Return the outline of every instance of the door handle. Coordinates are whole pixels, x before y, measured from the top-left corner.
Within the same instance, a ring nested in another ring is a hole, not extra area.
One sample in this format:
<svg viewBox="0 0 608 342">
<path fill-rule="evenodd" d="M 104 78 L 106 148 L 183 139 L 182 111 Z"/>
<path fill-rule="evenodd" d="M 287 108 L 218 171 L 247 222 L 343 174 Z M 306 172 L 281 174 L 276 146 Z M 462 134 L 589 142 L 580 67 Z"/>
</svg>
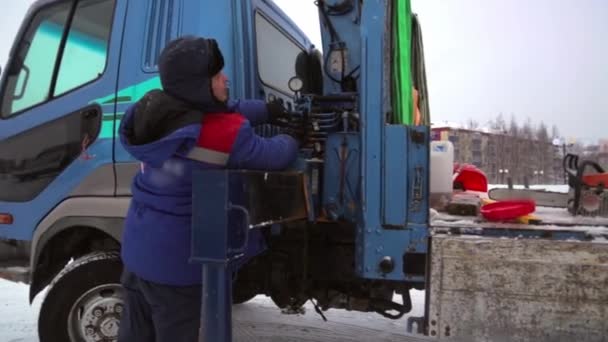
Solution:
<svg viewBox="0 0 608 342">
<path fill-rule="evenodd" d="M 88 109 L 83 112 L 83 117 L 86 119 L 92 119 L 97 117 L 98 115 L 98 111 L 94 109 Z"/>
</svg>

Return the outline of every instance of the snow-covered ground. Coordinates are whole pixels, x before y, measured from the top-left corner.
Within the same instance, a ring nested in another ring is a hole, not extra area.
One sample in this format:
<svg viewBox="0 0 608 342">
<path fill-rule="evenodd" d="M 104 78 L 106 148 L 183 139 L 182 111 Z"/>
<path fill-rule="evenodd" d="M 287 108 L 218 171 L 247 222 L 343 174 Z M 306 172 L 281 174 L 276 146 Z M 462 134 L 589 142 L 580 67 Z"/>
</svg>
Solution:
<svg viewBox="0 0 608 342">
<path fill-rule="evenodd" d="M 29 287 L 23 284 L 17 284 L 4 280 L 0 280 L 0 342 L 33 342 L 37 341 L 37 317 L 41 302 L 42 295 L 35 300 L 32 306 L 29 305 Z"/>
<path fill-rule="evenodd" d="M 405 335 L 406 330 L 407 316 L 422 316 L 424 311 L 424 291 L 412 290 L 413 310 L 406 316 L 398 320 L 391 320 L 374 313 L 349 312 L 342 310 L 330 310 L 324 313 L 328 320 L 326 324 L 315 311 L 311 304 L 307 304 L 305 313 L 301 315 L 286 315 L 281 313 L 267 297 L 260 296 L 245 304 L 234 307 L 234 314 L 236 322 L 250 331 L 256 329 L 256 333 L 264 334 L 263 324 L 267 323 L 274 328 L 279 324 L 284 333 L 291 333 L 292 338 L 285 341 L 293 341 L 293 334 L 299 331 L 305 331 L 309 328 L 331 330 L 334 334 L 338 330 L 350 330 L 354 329 L 361 334 L 375 332 L 376 337 L 380 334 L 385 334 L 387 338 L 376 338 L 375 341 L 396 341 L 394 336 Z M 37 319 L 40 306 L 44 293 L 38 296 L 31 307 L 28 302 L 28 286 L 0 280 L 0 342 L 37 342 Z M 324 331 L 320 331 L 317 336 L 322 335 Z M 332 338 L 331 341 L 343 340 Z M 404 336 L 397 339 L 403 341 Z"/>
<path fill-rule="evenodd" d="M 551 191 L 556 192 L 560 192 L 567 193 L 569 189 L 568 185 L 563 184 L 559 184 L 557 185 L 530 185 L 530 189 L 541 190 Z M 488 189 L 497 188 L 507 188 L 507 184 L 490 184 L 492 185 L 488 185 Z M 513 187 L 516 189 L 523 189 L 526 188 L 522 185 L 514 185 Z"/>
</svg>

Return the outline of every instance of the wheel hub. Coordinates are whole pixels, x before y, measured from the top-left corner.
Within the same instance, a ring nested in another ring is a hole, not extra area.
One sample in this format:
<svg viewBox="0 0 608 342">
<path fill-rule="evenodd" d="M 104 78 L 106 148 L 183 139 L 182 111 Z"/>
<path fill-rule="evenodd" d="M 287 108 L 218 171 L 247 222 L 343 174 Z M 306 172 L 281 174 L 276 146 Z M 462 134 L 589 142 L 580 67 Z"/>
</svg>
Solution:
<svg viewBox="0 0 608 342">
<path fill-rule="evenodd" d="M 123 309 L 123 291 L 119 284 L 106 284 L 94 288 L 88 291 L 77 300 L 70 311 L 68 322 L 69 333 L 72 341 L 101 342 L 112 342 L 117 340 L 121 316 Z"/>
</svg>

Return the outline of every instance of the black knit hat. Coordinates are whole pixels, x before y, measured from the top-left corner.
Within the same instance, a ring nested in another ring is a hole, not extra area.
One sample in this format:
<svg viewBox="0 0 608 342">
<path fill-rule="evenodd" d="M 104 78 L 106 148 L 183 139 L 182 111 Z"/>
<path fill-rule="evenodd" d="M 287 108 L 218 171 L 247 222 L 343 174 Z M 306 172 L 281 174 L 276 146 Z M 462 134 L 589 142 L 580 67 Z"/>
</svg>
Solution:
<svg viewBox="0 0 608 342">
<path fill-rule="evenodd" d="M 158 64 L 161 82 L 164 91 L 173 96 L 195 106 L 205 108 L 219 104 L 212 94 L 211 87 L 211 78 L 221 71 L 224 66 L 224 60 L 221 52 L 215 40 L 191 36 L 183 36 L 168 43 L 161 53 Z"/>
</svg>

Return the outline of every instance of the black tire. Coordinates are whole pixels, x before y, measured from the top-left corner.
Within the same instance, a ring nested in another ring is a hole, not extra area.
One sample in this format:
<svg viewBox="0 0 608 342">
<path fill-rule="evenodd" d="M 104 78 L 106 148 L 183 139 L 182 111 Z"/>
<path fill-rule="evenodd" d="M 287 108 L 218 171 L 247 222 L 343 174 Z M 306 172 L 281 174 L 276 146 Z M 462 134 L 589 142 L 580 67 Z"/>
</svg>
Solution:
<svg viewBox="0 0 608 342">
<path fill-rule="evenodd" d="M 256 283 L 251 281 L 248 276 L 251 268 L 247 265 L 241 269 L 232 285 L 232 304 L 242 304 L 247 302 L 254 298 L 258 294 L 258 290 L 255 285 Z"/>
<path fill-rule="evenodd" d="M 122 270 L 122 265 L 119 254 L 115 252 L 94 252 L 78 259 L 67 265 L 54 279 L 41 306 L 38 324 L 39 338 L 41 342 L 80 342 L 85 340 L 78 337 L 70 339 L 70 326 L 75 326 L 69 324 L 70 312 L 77 301 L 81 301 L 83 295 L 95 289 L 101 289 L 100 286 L 107 286 L 112 288 L 100 290 L 100 294 L 108 295 L 115 304 L 115 298 L 119 297 L 122 299 L 122 289 L 120 285 L 120 277 Z M 115 322 L 117 316 L 113 313 L 112 322 Z M 72 319 L 78 316 L 72 315 Z"/>
<path fill-rule="evenodd" d="M 264 274 L 265 270 L 264 266 L 266 262 L 263 258 L 257 258 L 250 260 L 240 267 L 234 279 L 233 277 L 232 300 L 232 304 L 243 304 L 255 298 L 258 294 L 262 294 L 264 291 L 260 286 L 265 278 Z"/>
<path fill-rule="evenodd" d="M 233 304 L 243 304 L 251 300 L 257 296 L 257 292 L 246 289 L 245 289 L 241 286 L 235 286 L 233 289 Z"/>
</svg>

